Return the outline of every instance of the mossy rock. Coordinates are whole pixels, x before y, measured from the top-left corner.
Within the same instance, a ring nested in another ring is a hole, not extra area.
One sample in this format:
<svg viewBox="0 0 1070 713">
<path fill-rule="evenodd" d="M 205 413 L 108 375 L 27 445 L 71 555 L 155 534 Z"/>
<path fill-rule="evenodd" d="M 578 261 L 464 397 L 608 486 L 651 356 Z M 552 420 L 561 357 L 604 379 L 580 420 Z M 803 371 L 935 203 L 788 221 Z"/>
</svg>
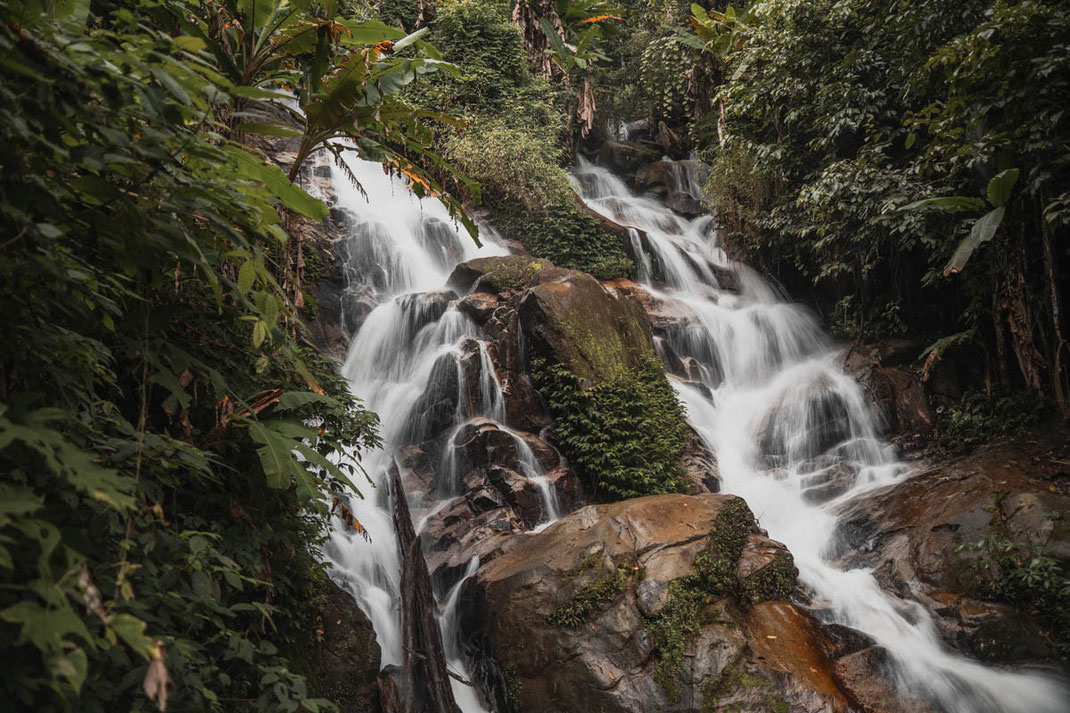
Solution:
<svg viewBox="0 0 1070 713">
<path fill-rule="evenodd" d="M 591 276 L 571 271 L 562 279 L 535 285 L 525 295 L 519 307 L 520 322 L 530 349 L 537 355 L 563 366 L 580 380 L 582 388 L 589 388 L 635 374 L 646 359 L 655 358 L 651 332 L 641 309 L 629 301 L 616 298 Z"/>
</svg>

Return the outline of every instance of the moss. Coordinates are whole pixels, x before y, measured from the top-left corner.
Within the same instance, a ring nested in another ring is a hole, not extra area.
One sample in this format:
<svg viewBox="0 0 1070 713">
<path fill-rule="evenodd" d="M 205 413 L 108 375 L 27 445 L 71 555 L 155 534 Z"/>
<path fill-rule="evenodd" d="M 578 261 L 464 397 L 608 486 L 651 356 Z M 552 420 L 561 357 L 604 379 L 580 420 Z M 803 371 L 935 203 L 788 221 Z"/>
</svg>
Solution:
<svg viewBox="0 0 1070 713">
<path fill-rule="evenodd" d="M 716 678 L 708 678 L 703 688 L 702 713 L 712 713 L 717 710 L 720 700 L 731 695 L 740 686 L 740 672 L 736 665 L 732 664 L 725 667 Z"/>
<path fill-rule="evenodd" d="M 532 254 L 551 260 L 555 265 L 586 272 L 602 280 L 629 276 L 634 269 L 634 264 L 626 253 L 620 237 L 604 228 L 596 219 L 581 212 L 575 204 L 570 190 L 569 199 L 546 207 L 545 211 L 507 214 L 501 223 L 509 236 L 521 240 Z"/>
<path fill-rule="evenodd" d="M 552 365 L 541 359 L 533 360 L 531 371 L 536 386 L 547 400 L 554 423 L 554 438 L 582 477 L 602 495 L 620 499 L 658 493 L 679 492 L 683 489 L 683 473 L 680 459 L 687 442 L 687 431 L 682 408 L 660 365 L 653 356 L 641 357 L 639 369 L 628 369 L 613 356 L 612 345 L 605 341 L 589 350 L 603 363 L 612 359 L 611 379 L 592 388 L 582 389 L 578 378 L 563 365 Z"/>
<path fill-rule="evenodd" d="M 680 693 L 677 683 L 686 651 L 693 645 L 700 631 L 701 625 L 700 610 L 702 603 L 702 594 L 682 578 L 669 583 L 669 600 L 658 616 L 646 622 L 645 628 L 654 636 L 657 662 L 654 669 L 654 678 L 663 688 L 673 703 L 680 701 Z"/>
<path fill-rule="evenodd" d="M 790 706 L 783 698 L 773 696 L 767 699 L 767 701 L 773 713 L 788 713 Z"/>
<path fill-rule="evenodd" d="M 738 583 L 736 573 L 738 562 L 749 535 L 755 531 L 755 523 L 753 515 L 745 501 L 735 498 L 722 507 L 709 537 L 707 548 L 696 557 L 695 565 L 703 590 L 714 595 L 730 593 L 738 593 Z"/>
<path fill-rule="evenodd" d="M 739 682 L 743 687 L 752 688 L 771 687 L 773 684 L 771 680 L 759 675 L 742 672 L 739 677 Z"/>
<path fill-rule="evenodd" d="M 781 552 L 776 555 L 770 564 L 752 574 L 741 584 L 743 601 L 753 604 L 767 601 L 787 599 L 795 588 L 796 578 L 796 570 L 790 556 Z"/>
<path fill-rule="evenodd" d="M 586 622 L 595 614 L 603 610 L 619 596 L 636 573 L 638 568 L 635 564 L 629 562 L 618 566 L 610 574 L 580 589 L 568 603 L 557 609 L 548 617 L 549 623 L 570 628 L 575 628 Z M 580 570 L 576 570 L 569 576 L 578 576 Z"/>
<path fill-rule="evenodd" d="M 495 289 L 502 294 L 519 291 L 524 288 L 543 267 L 543 263 L 533 260 L 522 264 L 502 262 L 496 265 L 493 270 L 487 273 L 488 278 Z"/>
<path fill-rule="evenodd" d="M 504 680 L 506 700 L 510 710 L 519 710 L 520 706 L 520 700 L 521 684 L 517 677 L 517 669 L 515 663 L 511 663 L 502 669 L 502 675 Z"/>
</svg>

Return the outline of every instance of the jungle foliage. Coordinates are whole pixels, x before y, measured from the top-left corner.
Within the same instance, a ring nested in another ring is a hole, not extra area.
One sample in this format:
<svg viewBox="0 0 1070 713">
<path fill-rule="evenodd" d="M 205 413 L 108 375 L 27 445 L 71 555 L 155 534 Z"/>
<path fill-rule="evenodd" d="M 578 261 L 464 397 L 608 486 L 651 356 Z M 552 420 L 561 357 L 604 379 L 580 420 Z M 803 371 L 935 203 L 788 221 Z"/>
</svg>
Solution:
<svg viewBox="0 0 1070 713">
<path fill-rule="evenodd" d="M 6 665 L 0 691 L 5 701 L 23 710 L 315 711 L 335 708 L 306 676 L 325 575 L 319 552 L 332 511 L 365 535 L 344 504 L 360 488 L 358 450 L 377 445 L 376 416 L 361 408 L 329 364 L 309 347 L 301 320 L 300 241 L 290 229 L 303 218 L 323 219 L 328 209 L 247 147 L 251 133 L 294 138 L 300 154 L 343 136 L 362 154 L 410 177 L 417 190 L 438 191 L 405 157 L 430 161 L 424 120 L 438 120 L 397 100 L 397 90 L 422 72 L 445 67 L 421 41 L 378 22 L 357 22 L 337 2 L 50 2 L 0 2 L 0 290 L 5 338 L 0 346 L 0 650 Z M 287 111 L 294 96 L 303 116 Z"/>
<path fill-rule="evenodd" d="M 713 168 L 707 191 L 735 250 L 762 264 L 805 295 L 815 285 L 815 299 L 845 336 L 870 337 L 906 330 L 938 336 L 971 332 L 982 351 L 989 383 L 1003 392 L 1019 386 L 1053 395 L 1070 416 L 1065 308 L 1070 222 L 1070 121 L 1064 107 L 1070 85 L 1070 11 L 1063 2 L 973 0 L 963 3 L 840 0 L 829 5 L 778 0 L 758 0 L 741 9 L 694 7 L 694 26 L 705 45 L 705 59 L 721 77 L 713 102 L 719 113 L 717 132 L 697 132 L 699 149 Z"/>
<path fill-rule="evenodd" d="M 567 79 L 559 75 L 540 76 L 532 69 L 524 34 L 510 18 L 514 3 L 458 0 L 439 5 L 431 36 L 444 58 L 463 68 L 456 75 L 437 75 L 422 88 L 424 106 L 441 107 L 466 118 L 467 129 L 446 131 L 441 139 L 442 155 L 482 188 L 483 202 L 493 221 L 505 228 L 507 237 L 519 240 L 535 255 L 560 266 L 586 271 L 605 279 L 628 275 L 633 266 L 618 238 L 582 212 L 569 182 L 571 119 L 576 109 Z M 590 61 L 584 48 L 572 51 L 562 45 L 548 54 L 554 67 L 577 67 Z"/>
<path fill-rule="evenodd" d="M 681 406 L 658 361 L 648 356 L 634 374 L 624 373 L 610 381 L 588 388 L 581 388 L 577 377 L 562 365 L 534 359 L 531 371 L 536 386 L 546 399 L 554 420 L 554 437 L 580 475 L 586 479 L 598 497 L 615 500 L 646 495 L 683 491 L 684 483 L 680 460 L 689 435 Z"/>
</svg>

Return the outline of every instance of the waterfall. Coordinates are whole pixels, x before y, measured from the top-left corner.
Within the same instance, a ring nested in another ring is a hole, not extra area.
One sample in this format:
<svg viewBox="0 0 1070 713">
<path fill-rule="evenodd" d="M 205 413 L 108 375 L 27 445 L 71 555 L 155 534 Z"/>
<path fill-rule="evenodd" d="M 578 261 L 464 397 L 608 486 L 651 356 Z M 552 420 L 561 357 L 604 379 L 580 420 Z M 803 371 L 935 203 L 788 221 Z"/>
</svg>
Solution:
<svg viewBox="0 0 1070 713">
<path fill-rule="evenodd" d="M 444 447 L 435 474 L 440 487 L 431 492 L 409 496 L 417 533 L 460 492 L 462 474 L 455 439 L 464 424 L 475 418 L 496 423 L 515 440 L 522 473 L 542 495 L 546 522 L 558 516 L 556 496 L 528 443 L 505 425 L 504 399 L 494 366 L 477 326 L 457 308 L 454 297 L 442 289 L 456 264 L 476 257 L 507 254 L 492 230 L 481 231 L 486 244 L 480 249 L 456 227 L 438 201 L 416 199 L 402 181 L 385 176 L 381 165 L 352 159 L 346 163 L 361 185 L 358 189 L 342 172 L 331 170 L 336 209 L 344 213 L 349 234 L 346 244 L 344 310 L 347 316 L 368 309 L 352 340 L 342 369 L 354 394 L 379 416 L 383 447 L 364 454 L 361 464 L 372 484 L 362 487 L 364 498 L 351 498 L 350 510 L 371 536 L 370 542 L 336 520 L 325 550 L 336 579 L 350 592 L 371 621 L 382 652 L 381 666 L 402 663 L 400 608 L 400 560 L 391 515 L 387 474 L 399 467 L 398 451 L 445 429 Z M 455 606 L 462 579 L 442 599 L 438 616 L 449 670 L 468 680 L 467 664 L 459 646 Z M 478 404 L 466 404 L 461 359 L 467 347 L 477 349 L 479 365 Z M 465 713 L 486 711 L 478 691 L 453 679 L 455 699 Z M 463 578 L 471 576 L 479 562 L 472 559 Z"/>
<path fill-rule="evenodd" d="M 743 497 L 771 537 L 786 544 L 794 556 L 801 582 L 828 611 L 833 621 L 866 633 L 889 651 L 897 684 L 905 691 L 927 697 L 948 713 L 1056 713 L 1066 710 L 1066 691 L 1045 676 L 1007 672 L 975 662 L 944 647 L 929 612 L 918 604 L 883 591 L 869 570 L 838 570 L 826 557 L 833 545 L 837 507 L 874 489 L 910 476 L 909 468 L 896 460 L 895 451 L 878 437 L 877 427 L 859 385 L 840 370 L 833 346 L 809 311 L 786 301 L 768 281 L 746 266 L 730 262 L 718 244 L 711 217 L 683 220 L 654 199 L 633 195 L 619 178 L 580 159 L 574 185 L 590 208 L 633 231 L 631 243 L 638 248 L 639 278 L 646 289 L 678 310 L 683 326 L 667 330 L 663 337 L 674 352 L 701 365 L 689 376 L 699 383 L 672 381 L 697 433 L 718 458 L 723 491 Z M 678 190 L 692 192 L 695 183 L 686 165 L 677 172 Z"/>
</svg>

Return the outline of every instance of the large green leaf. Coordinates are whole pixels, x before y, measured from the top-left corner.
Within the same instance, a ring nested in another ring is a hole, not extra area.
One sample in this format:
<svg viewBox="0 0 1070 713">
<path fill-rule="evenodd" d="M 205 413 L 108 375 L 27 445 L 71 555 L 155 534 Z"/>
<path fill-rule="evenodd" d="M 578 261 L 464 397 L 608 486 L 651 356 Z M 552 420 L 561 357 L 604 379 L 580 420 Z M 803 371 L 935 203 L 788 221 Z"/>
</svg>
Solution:
<svg viewBox="0 0 1070 713">
<path fill-rule="evenodd" d="M 949 212 L 978 211 L 986 208 L 983 199 L 964 196 L 947 196 L 923 199 L 899 208 L 896 212 L 904 212 L 923 209 L 935 209 Z"/>
<path fill-rule="evenodd" d="M 247 30 L 255 30 L 265 26 L 273 13 L 276 4 L 274 0 L 239 0 L 238 7 L 239 12 L 246 20 L 245 26 Z"/>
<path fill-rule="evenodd" d="M 992 239 L 1002 220 L 1005 210 L 1005 206 L 999 206 L 983 216 L 975 222 L 969 235 L 960 242 L 952 257 L 944 268 L 944 276 L 946 276 L 960 272 L 978 246 Z"/>
<path fill-rule="evenodd" d="M 399 28 L 391 26 L 377 20 L 370 20 L 361 22 L 342 20 L 341 24 L 345 26 L 349 33 L 341 36 L 342 44 L 362 46 L 374 45 L 384 41 L 396 41 L 405 37 L 405 32 Z"/>
<path fill-rule="evenodd" d="M 1005 205 L 1010 198 L 1013 187 L 1018 179 L 1020 172 L 1018 168 L 1013 168 L 1002 171 L 990 180 L 987 187 L 987 197 L 992 206 L 998 207 Z"/>
<path fill-rule="evenodd" d="M 233 148 L 230 153 L 234 158 L 240 175 L 249 179 L 260 181 L 288 207 L 308 217 L 322 221 L 328 217 L 329 211 L 325 204 L 291 182 L 279 167 L 268 163 L 239 148 Z"/>
<path fill-rule="evenodd" d="M 293 440 L 284 437 L 261 422 L 250 422 L 249 427 L 249 433 L 255 443 L 263 444 L 257 450 L 257 454 L 261 461 L 261 465 L 270 487 L 277 488 L 285 488 L 289 486 L 295 469 L 295 464 L 291 452 L 296 444 Z"/>
</svg>

